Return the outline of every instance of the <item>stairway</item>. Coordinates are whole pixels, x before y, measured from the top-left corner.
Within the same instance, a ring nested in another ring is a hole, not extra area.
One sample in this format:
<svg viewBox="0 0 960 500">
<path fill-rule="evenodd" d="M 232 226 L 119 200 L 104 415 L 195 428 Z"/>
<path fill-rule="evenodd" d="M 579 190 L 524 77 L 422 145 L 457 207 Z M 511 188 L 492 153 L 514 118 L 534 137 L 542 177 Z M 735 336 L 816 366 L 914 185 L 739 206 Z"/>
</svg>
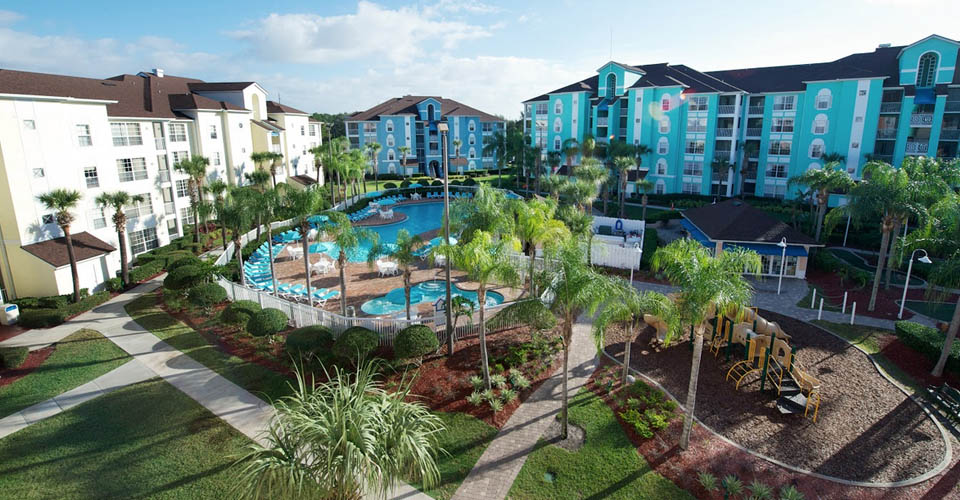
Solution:
<svg viewBox="0 0 960 500">
<path fill-rule="evenodd" d="M 780 396 L 777 400 L 776 405 L 781 414 L 786 414 L 805 413 L 807 404 L 807 397 L 802 394 L 801 389 L 791 377 L 784 380 L 780 388 Z"/>
</svg>

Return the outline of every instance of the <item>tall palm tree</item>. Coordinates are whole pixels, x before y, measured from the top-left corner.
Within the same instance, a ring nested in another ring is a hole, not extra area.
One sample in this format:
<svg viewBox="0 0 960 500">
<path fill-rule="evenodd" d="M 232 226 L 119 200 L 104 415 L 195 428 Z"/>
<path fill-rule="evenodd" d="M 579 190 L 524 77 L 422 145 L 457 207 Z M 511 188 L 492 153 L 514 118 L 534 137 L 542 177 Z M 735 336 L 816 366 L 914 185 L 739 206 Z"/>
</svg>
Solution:
<svg viewBox="0 0 960 500">
<path fill-rule="evenodd" d="M 619 209 L 620 218 L 625 218 L 625 195 L 628 183 L 628 172 L 635 164 L 634 158 L 624 156 L 621 156 L 614 158 L 613 163 L 615 169 L 617 170 L 619 182 L 618 190 L 619 192 Z M 604 210 L 604 215 L 606 215 L 606 210 Z"/>
<path fill-rule="evenodd" d="M 611 298 L 605 302 L 594 324 L 593 335 L 599 352 L 604 349 L 606 332 L 614 324 L 626 324 L 628 329 L 624 347 L 624 364 L 621 379 L 621 384 L 626 384 L 629 373 L 631 354 L 631 346 L 636 329 L 643 320 L 644 314 L 651 314 L 665 320 L 669 330 L 676 332 L 679 327 L 673 309 L 673 302 L 663 295 L 656 292 L 639 291 L 621 278 L 607 278 L 613 281 L 615 292 Z"/>
<path fill-rule="evenodd" d="M 314 157 L 314 164 L 316 172 L 316 180 L 319 185 L 321 182 L 321 177 L 323 162 L 322 160 L 325 153 L 325 151 L 322 145 L 318 145 L 311 148 L 307 151 Z M 326 179 L 324 179 L 322 184 L 326 184 Z"/>
<path fill-rule="evenodd" d="M 401 170 L 403 173 L 403 175 L 406 175 L 406 161 L 412 149 L 408 146 L 401 146 L 397 149 L 401 156 Z"/>
<path fill-rule="evenodd" d="M 277 170 L 280 165 L 280 163 L 283 159 L 283 155 L 278 152 L 269 152 L 268 157 L 270 162 L 269 165 L 269 169 L 271 176 L 274 189 L 277 187 L 276 176 Z"/>
<path fill-rule="evenodd" d="M 557 171 L 559 167 L 562 162 L 562 156 L 561 152 L 557 151 L 551 151 L 547 153 L 547 163 L 549 167 L 549 176 L 553 176 Z M 541 175 L 538 171 L 537 183 L 538 185 L 537 190 L 537 194 L 541 193 L 540 192 L 539 183 Z"/>
<path fill-rule="evenodd" d="M 485 309 L 487 287 L 494 281 L 507 286 L 519 282 L 519 275 L 509 256 L 508 251 L 519 251 L 520 247 L 519 241 L 512 237 L 503 236 L 495 242 L 493 234 L 484 231 L 478 231 L 471 241 L 454 246 L 445 241 L 434 250 L 434 255 L 442 255 L 449 259 L 451 264 L 466 273 L 468 279 L 478 283 L 476 306 L 479 308 L 479 334 L 481 353 L 482 372 L 487 389 L 491 389 L 491 385 L 486 340 Z"/>
<path fill-rule="evenodd" d="M 311 285 L 309 243 L 307 236 L 311 228 L 309 218 L 322 210 L 323 206 L 322 196 L 318 188 L 308 187 L 302 190 L 291 189 L 285 190 L 282 202 L 284 214 L 294 219 L 294 225 L 299 227 L 300 231 L 306 282 L 306 295 L 310 304 L 313 304 Z"/>
<path fill-rule="evenodd" d="M 597 190 L 599 186 L 606 183 L 609 177 L 609 172 L 607 168 L 603 166 L 602 162 L 594 158 L 585 158 L 575 170 L 575 175 L 577 179 L 583 186 L 577 191 L 582 195 L 590 195 L 581 199 L 580 207 L 583 211 L 588 207 L 592 207 L 592 203 L 597 194 Z"/>
<path fill-rule="evenodd" d="M 436 459 L 440 451 L 436 438 L 445 430 L 442 420 L 421 403 L 411 400 L 409 381 L 401 384 L 399 390 L 387 390 L 377 379 L 377 368 L 368 362 L 351 374 L 336 366 L 325 383 L 298 373 L 292 394 L 275 402 L 277 416 L 265 437 L 266 445 L 251 444 L 235 471 L 237 481 L 232 496 L 244 499 L 279 498 L 311 498 L 335 500 L 353 500 L 369 495 L 384 499 L 397 480 L 413 476 L 427 488 L 435 486 L 440 480 Z"/>
<path fill-rule="evenodd" d="M 752 285 L 742 276 L 744 272 L 758 275 L 761 267 L 760 257 L 754 252 L 742 250 L 724 250 L 714 257 L 709 250 L 694 239 L 680 239 L 657 249 L 652 258 L 651 267 L 656 272 L 663 272 L 670 282 L 679 288 L 679 295 L 675 302 L 675 318 L 683 325 L 689 324 L 694 347 L 690 379 L 687 394 L 684 425 L 680 443 L 682 449 L 687 449 L 695 411 L 697 385 L 703 341 L 703 331 L 694 327 L 702 323 L 713 313 L 738 310 L 749 305 L 753 294 Z M 669 344 L 672 339 L 669 333 L 665 342 Z"/>
<path fill-rule="evenodd" d="M 480 231 L 491 233 L 497 236 L 513 234 L 513 218 L 509 216 L 508 203 L 503 192 L 485 184 L 479 184 L 472 199 L 456 200 L 450 207 L 451 230 L 461 234 L 461 240 L 466 241 L 472 240 L 475 234 Z"/>
<path fill-rule="evenodd" d="M 561 242 L 569 238 L 570 234 L 563 222 L 554 218 L 556 207 L 554 203 L 543 200 L 533 199 L 527 202 L 517 203 L 515 234 L 526 250 L 529 260 L 527 276 L 529 280 L 528 292 L 531 296 L 536 297 L 534 278 L 536 251 L 537 246 L 547 247 Z"/>
<path fill-rule="evenodd" d="M 580 144 L 580 152 L 586 157 L 592 157 L 595 151 L 596 147 L 596 141 L 592 134 L 585 134 L 583 139 Z"/>
<path fill-rule="evenodd" d="M 568 170 L 568 176 L 572 173 L 574 157 L 580 152 L 581 147 L 576 138 L 569 138 L 562 142 L 562 152 L 566 159 Z"/>
<path fill-rule="evenodd" d="M 268 251 L 271 279 L 271 291 L 275 296 L 277 293 L 277 282 L 274 262 L 272 224 L 277 212 L 281 208 L 280 201 L 284 188 L 275 188 L 266 190 L 253 196 L 253 201 L 250 205 L 256 210 L 258 217 L 265 216 L 266 220 Z"/>
<path fill-rule="evenodd" d="M 711 186 L 712 184 L 712 180 L 715 176 L 719 179 L 718 196 L 725 196 L 724 191 L 724 183 L 725 175 L 734 165 L 726 159 L 718 158 L 714 158 L 712 161 L 710 166 L 711 170 Z"/>
<path fill-rule="evenodd" d="M 416 235 L 411 235 L 409 231 L 405 229 L 401 229 L 398 233 L 395 243 L 395 249 L 388 254 L 395 260 L 402 275 L 404 288 L 406 319 L 411 320 L 411 300 L 410 296 L 412 285 L 412 273 L 416 263 L 419 258 L 417 252 L 423 247 L 424 243 L 422 239 Z"/>
<path fill-rule="evenodd" d="M 340 299 L 342 315 L 346 315 L 347 288 L 345 277 L 345 270 L 348 260 L 348 254 L 357 251 L 365 241 L 371 242 L 374 247 L 378 246 L 378 235 L 372 231 L 352 226 L 347 216 L 340 211 L 328 211 L 323 213 L 328 217 L 328 222 L 324 229 L 339 249 L 337 260 L 340 277 L 341 292 Z M 377 252 L 371 250 L 368 254 L 368 264 L 372 263 L 377 257 Z"/>
<path fill-rule="evenodd" d="M 642 203 L 642 213 L 641 218 L 645 221 L 646 215 L 646 211 L 648 203 L 648 194 L 654 190 L 655 186 L 649 179 L 643 178 L 645 179 L 640 179 L 635 182 L 635 189 L 642 193 L 641 201 Z"/>
<path fill-rule="evenodd" d="M 71 225 L 75 218 L 71 211 L 76 208 L 82 196 L 78 190 L 56 189 L 38 196 L 37 200 L 43 204 L 47 210 L 53 210 L 56 222 L 64 234 L 65 242 L 73 280 L 73 300 L 77 303 L 80 299 L 80 290 L 77 263 L 72 240 Z"/>
<path fill-rule="evenodd" d="M 950 290 L 960 287 L 960 250 L 953 252 L 949 259 L 938 264 L 934 271 L 930 273 L 932 287 L 928 287 L 928 292 L 936 288 Z M 960 327 L 960 299 L 959 297 L 949 325 L 940 356 L 932 372 L 933 376 L 938 377 L 942 376 L 947 361 L 952 351 L 952 347 Z M 943 296 L 949 294 L 944 292 L 934 293 L 930 296 Z"/>
<path fill-rule="evenodd" d="M 229 190 L 229 185 L 221 179 L 215 179 L 208 184 L 207 191 L 214 196 L 213 207 L 218 219 L 220 218 L 219 214 L 225 203 L 225 199 Z M 220 220 L 221 234 L 223 250 L 225 251 L 227 246 L 227 241 L 226 226 L 224 225 L 222 220 Z"/>
<path fill-rule="evenodd" d="M 255 197 L 260 195 L 253 191 L 245 191 L 239 190 L 235 195 L 228 197 L 224 205 L 220 210 L 218 215 L 223 225 L 231 231 L 231 238 L 234 245 L 234 256 L 240 273 L 241 284 L 245 284 L 245 279 L 243 271 L 242 250 L 241 239 L 243 234 L 248 230 L 253 218 L 249 206 L 244 202 L 252 192 Z"/>
<path fill-rule="evenodd" d="M 267 189 L 267 184 L 271 178 L 268 172 L 260 169 L 257 169 L 252 172 L 245 174 L 246 180 L 253 185 L 254 192 L 264 193 Z M 259 241 L 261 235 L 262 221 L 262 214 L 257 210 L 256 219 L 257 227 L 256 237 Z M 251 201 L 255 201 L 260 198 L 252 197 Z"/>
<path fill-rule="evenodd" d="M 126 244 L 126 225 L 127 219 L 124 208 L 131 204 L 143 202 L 143 195 L 131 195 L 123 190 L 111 193 L 102 193 L 95 200 L 97 206 L 102 209 L 111 208 L 114 212 L 112 218 L 118 238 L 118 246 L 120 251 L 121 269 L 121 278 L 124 285 L 129 285 L 129 268 Z"/>
<path fill-rule="evenodd" d="M 193 155 L 188 159 L 182 160 L 174 165 L 174 169 L 189 176 L 188 185 L 190 191 L 191 209 L 193 213 L 194 225 L 194 243 L 200 243 L 199 207 L 204 189 L 204 181 L 210 161 L 206 157 L 199 155 Z"/>
<path fill-rule="evenodd" d="M 375 182 L 375 190 L 379 190 L 378 175 L 379 171 L 378 166 L 378 157 L 382 147 L 379 143 L 375 142 L 365 143 L 365 151 L 372 161 L 372 165 Z M 365 180 L 364 185 L 365 187 Z"/>
<path fill-rule="evenodd" d="M 250 156 L 251 160 L 256 164 L 257 170 L 261 170 L 268 173 L 272 174 L 273 170 L 272 166 L 269 170 L 263 168 L 265 163 L 273 161 L 273 153 L 268 151 L 259 151 L 257 152 L 252 152 Z M 274 179 L 273 184 L 275 188 L 276 183 Z"/>
<path fill-rule="evenodd" d="M 547 295 L 553 297 L 551 309 L 561 319 L 563 347 L 563 369 L 561 425 L 561 438 L 566 439 L 568 432 L 568 398 L 569 350 L 572 340 L 574 323 L 583 312 L 593 315 L 601 302 L 615 294 L 615 288 L 611 281 L 588 264 L 581 240 L 570 239 L 551 251 L 552 279 L 547 286 Z"/>
<path fill-rule="evenodd" d="M 502 177 L 502 172 L 506 158 L 506 137 L 503 131 L 497 130 L 483 138 L 483 147 L 482 152 L 484 157 L 494 157 L 498 170 L 498 179 L 497 188 L 501 187 Z"/>
<path fill-rule="evenodd" d="M 829 199 L 829 194 L 834 191 L 847 191 L 853 187 L 854 182 L 843 166 L 837 162 L 826 163 L 822 168 L 812 168 L 805 171 L 800 175 L 792 177 L 788 180 L 788 186 L 805 186 L 813 190 L 817 203 L 815 239 L 820 241 L 822 227 Z"/>
</svg>

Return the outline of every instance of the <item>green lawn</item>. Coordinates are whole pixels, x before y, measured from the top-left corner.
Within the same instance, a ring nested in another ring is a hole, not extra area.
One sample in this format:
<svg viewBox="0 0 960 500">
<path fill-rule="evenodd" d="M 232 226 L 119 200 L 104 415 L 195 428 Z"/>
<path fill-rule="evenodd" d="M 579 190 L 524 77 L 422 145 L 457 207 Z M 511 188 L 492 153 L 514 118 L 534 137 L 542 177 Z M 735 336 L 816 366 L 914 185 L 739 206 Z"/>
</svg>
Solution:
<svg viewBox="0 0 960 500">
<path fill-rule="evenodd" d="M 92 380 L 126 363 L 131 358 L 128 354 L 98 332 L 87 329 L 81 329 L 57 343 L 54 351 L 43 364 L 30 374 L 11 384 L 0 387 L 0 418 L 4 417 L 72 389 Z"/>
<path fill-rule="evenodd" d="M 909 389 L 914 392 L 918 391 L 923 388 L 922 384 L 905 372 L 880 352 L 880 348 L 877 336 L 884 335 L 894 335 L 893 331 L 866 326 L 856 325 L 850 325 L 846 323 L 838 323 L 822 320 L 812 320 L 813 323 L 843 338 L 868 353 L 890 376 Z"/>
<path fill-rule="evenodd" d="M 530 454 L 511 489 L 508 498 L 516 500 L 542 499 L 607 498 L 634 499 L 669 499 L 678 498 L 689 499 L 693 497 L 672 482 L 652 471 L 622 430 L 611 409 L 590 391 L 581 391 L 570 403 L 570 420 L 585 429 L 586 434 L 584 446 L 576 452 L 569 452 L 556 446 L 541 441 L 537 450 Z M 548 472 L 556 476 L 552 483 L 544 478 Z"/>
<path fill-rule="evenodd" d="M 425 491 L 431 497 L 442 500 L 446 500 L 452 497 L 484 451 L 489 443 L 497 434 L 497 429 L 474 417 L 461 413 L 449 413 L 439 412 L 435 414 L 442 419 L 446 429 L 439 437 L 439 445 L 445 452 L 438 459 L 438 466 L 441 476 L 440 484 L 436 487 Z M 420 483 L 412 482 L 413 487 L 422 489 Z"/>
<path fill-rule="evenodd" d="M 950 322 L 956 307 L 956 303 L 940 302 L 934 302 L 906 300 L 906 308 L 929 317 L 945 322 Z"/>
<path fill-rule="evenodd" d="M 224 353 L 187 325 L 175 319 L 157 306 L 157 299 L 152 293 L 137 298 L 126 306 L 126 310 L 135 321 L 162 340 L 233 382 L 251 392 L 262 396 L 269 400 L 275 400 L 290 393 L 287 377 L 260 365 L 246 362 L 240 358 Z"/>
<path fill-rule="evenodd" d="M 0 441 L 0 490 L 5 498 L 29 499 L 42 498 L 140 498 L 203 499 L 226 498 L 235 481 L 229 468 L 237 455 L 243 452 L 249 440 L 179 391 L 160 379 L 154 379 L 118 390 L 32 425 Z"/>
</svg>

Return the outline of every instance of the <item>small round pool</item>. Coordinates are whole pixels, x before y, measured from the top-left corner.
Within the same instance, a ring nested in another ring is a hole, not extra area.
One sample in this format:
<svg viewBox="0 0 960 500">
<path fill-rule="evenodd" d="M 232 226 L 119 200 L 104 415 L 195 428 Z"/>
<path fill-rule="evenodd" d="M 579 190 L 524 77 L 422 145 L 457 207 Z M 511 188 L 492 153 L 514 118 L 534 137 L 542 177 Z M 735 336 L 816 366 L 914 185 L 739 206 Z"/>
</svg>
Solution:
<svg viewBox="0 0 960 500">
<path fill-rule="evenodd" d="M 361 309 L 364 313 L 375 316 L 397 313 L 405 310 L 404 288 L 400 287 L 392 290 L 385 295 L 368 301 L 361 305 Z M 412 308 L 421 303 L 434 303 L 437 299 L 445 296 L 445 280 L 430 280 L 412 286 L 410 297 Z M 452 296 L 463 296 L 472 302 L 476 309 L 477 297 L 477 292 L 464 290 L 454 284 L 451 290 Z M 486 307 L 491 307 L 503 303 L 504 299 L 503 295 L 497 292 L 488 291 L 485 297 Z"/>
</svg>

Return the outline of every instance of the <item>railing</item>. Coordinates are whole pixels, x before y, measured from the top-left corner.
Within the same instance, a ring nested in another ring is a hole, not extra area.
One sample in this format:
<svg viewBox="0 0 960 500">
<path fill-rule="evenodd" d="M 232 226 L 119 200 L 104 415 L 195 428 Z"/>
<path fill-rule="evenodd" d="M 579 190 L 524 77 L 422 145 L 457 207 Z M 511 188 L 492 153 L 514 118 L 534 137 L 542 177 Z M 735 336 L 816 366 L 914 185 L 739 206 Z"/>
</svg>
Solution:
<svg viewBox="0 0 960 500">
<path fill-rule="evenodd" d="M 945 111 L 948 112 L 960 112 L 960 101 L 946 101 L 945 106 Z"/>
<path fill-rule="evenodd" d="M 877 134 L 877 139 L 895 139 L 897 135 L 897 129 L 893 128 L 886 129 L 878 129 Z"/>
<path fill-rule="evenodd" d="M 933 118 L 933 114 L 927 113 L 915 113 L 911 114 L 910 121 L 910 126 L 930 127 L 932 126 Z"/>
<path fill-rule="evenodd" d="M 733 129 L 731 128 L 720 128 L 716 129 L 716 136 L 719 137 L 732 137 L 733 135 Z"/>
<path fill-rule="evenodd" d="M 161 151 L 166 150 L 166 146 L 165 139 L 164 137 L 155 137 L 155 149 Z"/>
<path fill-rule="evenodd" d="M 940 137 L 941 139 L 952 140 L 956 140 L 960 139 L 960 129 L 942 129 Z"/>
<path fill-rule="evenodd" d="M 764 106 L 748 106 L 748 114 L 753 115 L 762 115 L 764 112 Z"/>
<path fill-rule="evenodd" d="M 160 170 L 159 172 L 159 176 L 160 182 L 170 182 L 171 178 L 170 177 L 170 171 L 168 170 Z"/>
<path fill-rule="evenodd" d="M 599 117 L 598 116 L 596 125 L 599 127 L 607 127 L 609 118 L 607 117 Z"/>
<path fill-rule="evenodd" d="M 164 203 L 164 211 L 166 215 L 170 215 L 175 213 L 175 206 L 173 202 L 168 202 Z"/>
<path fill-rule="evenodd" d="M 926 142 L 908 141 L 906 144 L 905 154 L 927 154 L 930 145 Z"/>
<path fill-rule="evenodd" d="M 881 102 L 880 108 L 880 112 L 885 113 L 896 113 L 900 112 L 901 106 L 901 102 Z"/>
<path fill-rule="evenodd" d="M 706 131 L 706 126 L 704 125 L 698 125 L 694 126 L 688 127 L 686 131 L 689 133 L 704 132 Z"/>
<path fill-rule="evenodd" d="M 724 160 L 729 162 L 731 157 L 731 151 L 715 151 L 714 154 L 714 159 Z"/>
<path fill-rule="evenodd" d="M 761 128 L 756 128 L 752 127 L 746 129 L 746 136 L 749 137 L 761 137 L 763 129 Z"/>
<path fill-rule="evenodd" d="M 735 105 L 722 104 L 718 106 L 718 114 L 723 115 L 731 115 L 735 113 Z"/>
</svg>

